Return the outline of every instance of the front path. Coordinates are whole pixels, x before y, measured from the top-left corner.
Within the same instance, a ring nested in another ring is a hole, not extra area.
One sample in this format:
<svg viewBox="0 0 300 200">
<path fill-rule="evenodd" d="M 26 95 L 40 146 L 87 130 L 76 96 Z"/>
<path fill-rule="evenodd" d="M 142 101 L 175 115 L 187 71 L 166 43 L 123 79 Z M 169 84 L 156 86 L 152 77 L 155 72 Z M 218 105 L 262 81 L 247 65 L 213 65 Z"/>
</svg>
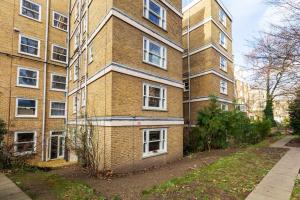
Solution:
<svg viewBox="0 0 300 200">
<path fill-rule="evenodd" d="M 3 200 L 31 200 L 31 198 L 30 198 L 20 189 L 9 179 L 4 175 L 5 174 L 0 173 L 0 199 Z"/>
<path fill-rule="evenodd" d="M 291 136 L 288 136 L 273 144 L 271 147 L 288 148 L 290 149 L 285 155 L 273 168 L 256 187 L 254 191 L 245 199 L 248 200 L 289 200 L 294 186 L 295 181 L 299 172 L 300 166 L 300 148 L 293 148 L 284 146 L 295 137 Z"/>
</svg>

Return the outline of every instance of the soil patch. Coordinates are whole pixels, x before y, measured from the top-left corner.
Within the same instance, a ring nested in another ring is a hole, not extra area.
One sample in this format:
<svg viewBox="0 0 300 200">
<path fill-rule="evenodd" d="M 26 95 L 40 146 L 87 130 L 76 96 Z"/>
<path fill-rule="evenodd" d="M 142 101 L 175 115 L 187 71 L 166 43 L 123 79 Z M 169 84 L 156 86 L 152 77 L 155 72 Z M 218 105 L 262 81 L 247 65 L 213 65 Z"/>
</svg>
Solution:
<svg viewBox="0 0 300 200">
<path fill-rule="evenodd" d="M 128 199 L 139 199 L 142 191 L 152 187 L 163 183 L 169 180 L 177 177 L 182 176 L 191 171 L 211 164 L 218 160 L 219 158 L 230 155 L 238 151 L 240 149 L 228 149 L 224 150 L 214 150 L 210 152 L 204 152 L 191 155 L 192 156 L 185 157 L 181 160 L 168 164 L 159 168 L 151 169 L 147 171 L 140 172 L 123 175 L 120 177 L 113 177 L 109 180 L 102 178 L 92 178 L 87 175 L 81 168 L 75 166 L 56 170 L 51 172 L 59 175 L 69 179 L 84 181 L 98 193 L 109 199 L 114 199 L 112 198 L 118 197 L 124 200 Z"/>
<path fill-rule="evenodd" d="M 300 148 L 300 137 L 292 139 L 289 143 L 288 143 L 284 146 L 293 147 Z"/>
</svg>

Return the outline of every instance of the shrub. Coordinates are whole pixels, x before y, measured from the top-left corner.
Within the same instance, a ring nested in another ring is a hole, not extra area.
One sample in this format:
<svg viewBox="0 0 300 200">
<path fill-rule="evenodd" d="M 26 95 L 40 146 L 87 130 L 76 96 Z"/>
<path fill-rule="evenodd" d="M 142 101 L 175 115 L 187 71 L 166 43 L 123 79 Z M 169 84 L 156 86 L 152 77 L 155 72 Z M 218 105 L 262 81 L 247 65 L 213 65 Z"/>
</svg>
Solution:
<svg viewBox="0 0 300 200">
<path fill-rule="evenodd" d="M 270 134 L 272 126 L 272 121 L 265 119 L 261 121 L 256 121 L 252 122 L 247 116 L 246 114 L 237 110 L 231 111 L 222 111 L 219 106 L 217 102 L 216 98 L 212 97 L 211 101 L 209 106 L 200 111 L 199 110 L 197 121 L 198 119 L 198 127 L 192 129 L 189 135 L 188 152 L 192 152 L 215 149 L 222 149 L 228 147 L 231 140 L 234 145 L 251 144 L 255 144 L 263 140 Z"/>
<path fill-rule="evenodd" d="M 296 98 L 290 105 L 289 108 L 290 126 L 294 129 L 294 133 L 299 135 L 300 137 L 300 89 L 297 93 Z"/>
</svg>

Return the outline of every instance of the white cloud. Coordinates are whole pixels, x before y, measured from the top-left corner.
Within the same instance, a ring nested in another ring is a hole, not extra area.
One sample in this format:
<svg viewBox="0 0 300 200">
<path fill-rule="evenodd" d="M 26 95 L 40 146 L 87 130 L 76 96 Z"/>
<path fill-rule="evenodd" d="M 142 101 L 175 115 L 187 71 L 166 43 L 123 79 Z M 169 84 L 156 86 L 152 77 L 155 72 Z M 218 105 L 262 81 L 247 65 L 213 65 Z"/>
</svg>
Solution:
<svg viewBox="0 0 300 200">
<path fill-rule="evenodd" d="M 287 15 L 288 14 L 288 10 L 285 9 L 272 6 L 269 6 L 265 11 L 260 21 L 259 20 L 258 29 L 261 30 L 269 30 L 271 24 L 275 25 L 279 25 L 283 23 L 284 19 Z"/>
</svg>

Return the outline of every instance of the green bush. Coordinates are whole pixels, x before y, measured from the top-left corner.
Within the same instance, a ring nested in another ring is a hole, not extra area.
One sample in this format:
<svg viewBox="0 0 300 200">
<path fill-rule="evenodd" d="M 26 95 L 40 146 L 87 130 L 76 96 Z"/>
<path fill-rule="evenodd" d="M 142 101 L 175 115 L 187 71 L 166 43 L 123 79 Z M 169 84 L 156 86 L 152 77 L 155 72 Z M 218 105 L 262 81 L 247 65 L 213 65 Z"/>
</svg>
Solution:
<svg viewBox="0 0 300 200">
<path fill-rule="evenodd" d="M 202 110 L 198 114 L 198 127 L 192 129 L 189 135 L 188 152 L 193 152 L 214 149 L 223 149 L 228 147 L 231 142 L 235 145 L 251 144 L 255 144 L 265 139 L 271 132 L 272 124 L 270 120 L 265 119 L 261 121 L 251 121 L 246 114 L 237 110 L 229 111 L 222 111 L 219 106 L 217 102 L 216 98 L 212 98 L 210 105 Z"/>
</svg>

